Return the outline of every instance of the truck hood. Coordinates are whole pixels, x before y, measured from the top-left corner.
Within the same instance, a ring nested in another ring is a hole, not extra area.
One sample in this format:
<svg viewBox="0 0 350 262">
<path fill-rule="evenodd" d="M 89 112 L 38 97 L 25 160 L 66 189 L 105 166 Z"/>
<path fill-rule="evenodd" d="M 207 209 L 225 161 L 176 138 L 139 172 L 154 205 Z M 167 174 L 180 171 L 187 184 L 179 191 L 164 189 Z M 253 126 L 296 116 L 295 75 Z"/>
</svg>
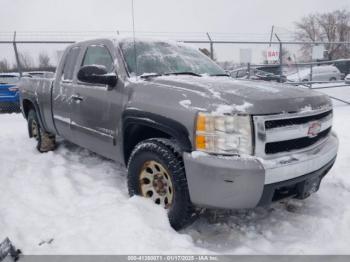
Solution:
<svg viewBox="0 0 350 262">
<path fill-rule="evenodd" d="M 224 109 L 234 112 L 239 112 L 251 114 L 273 114 L 285 112 L 297 112 L 305 110 L 312 110 L 331 106 L 331 101 L 327 95 L 304 88 L 298 87 L 293 87 L 289 85 L 277 83 L 260 81 L 238 80 L 227 77 L 213 77 L 205 76 L 201 77 L 191 76 L 164 76 L 151 79 L 148 81 L 161 85 L 180 89 L 190 100 L 191 106 L 198 108 L 204 108 L 208 110 L 221 111 Z"/>
</svg>

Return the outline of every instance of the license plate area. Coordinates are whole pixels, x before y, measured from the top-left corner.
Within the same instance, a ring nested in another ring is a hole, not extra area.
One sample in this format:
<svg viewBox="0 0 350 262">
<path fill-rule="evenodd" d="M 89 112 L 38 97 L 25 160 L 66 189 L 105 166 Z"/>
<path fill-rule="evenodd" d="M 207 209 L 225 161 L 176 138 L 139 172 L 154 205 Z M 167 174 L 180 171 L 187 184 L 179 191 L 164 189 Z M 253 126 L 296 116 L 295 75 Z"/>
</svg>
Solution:
<svg viewBox="0 0 350 262">
<path fill-rule="evenodd" d="M 297 184 L 297 194 L 296 198 L 300 199 L 304 199 L 308 197 L 313 193 L 317 192 L 320 186 L 321 178 L 318 176 L 310 178 L 309 178 Z"/>
</svg>

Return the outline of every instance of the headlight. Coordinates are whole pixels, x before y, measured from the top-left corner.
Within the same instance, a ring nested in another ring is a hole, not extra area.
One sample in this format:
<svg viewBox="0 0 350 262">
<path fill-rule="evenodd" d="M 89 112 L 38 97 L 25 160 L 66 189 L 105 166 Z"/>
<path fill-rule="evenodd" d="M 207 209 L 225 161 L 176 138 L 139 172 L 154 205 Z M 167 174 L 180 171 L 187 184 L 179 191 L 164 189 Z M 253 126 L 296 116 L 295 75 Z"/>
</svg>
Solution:
<svg viewBox="0 0 350 262">
<path fill-rule="evenodd" d="M 197 114 L 196 127 L 196 134 L 195 140 L 196 150 L 210 153 L 227 155 L 242 154 L 252 154 L 252 137 L 251 118 L 247 115 L 217 115 L 201 112 Z"/>
</svg>

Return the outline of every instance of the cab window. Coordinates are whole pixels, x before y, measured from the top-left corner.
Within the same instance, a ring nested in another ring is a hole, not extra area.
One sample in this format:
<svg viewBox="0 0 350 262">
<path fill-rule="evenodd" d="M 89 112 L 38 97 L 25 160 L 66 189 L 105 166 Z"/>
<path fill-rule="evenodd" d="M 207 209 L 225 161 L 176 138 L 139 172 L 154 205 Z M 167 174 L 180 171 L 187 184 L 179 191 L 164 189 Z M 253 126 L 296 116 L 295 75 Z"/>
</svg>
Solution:
<svg viewBox="0 0 350 262">
<path fill-rule="evenodd" d="M 88 47 L 83 60 L 82 66 L 91 65 L 101 65 L 106 67 L 107 71 L 107 72 L 111 73 L 114 69 L 114 65 L 113 60 L 108 50 L 105 46 L 98 45 L 94 45 Z"/>
</svg>

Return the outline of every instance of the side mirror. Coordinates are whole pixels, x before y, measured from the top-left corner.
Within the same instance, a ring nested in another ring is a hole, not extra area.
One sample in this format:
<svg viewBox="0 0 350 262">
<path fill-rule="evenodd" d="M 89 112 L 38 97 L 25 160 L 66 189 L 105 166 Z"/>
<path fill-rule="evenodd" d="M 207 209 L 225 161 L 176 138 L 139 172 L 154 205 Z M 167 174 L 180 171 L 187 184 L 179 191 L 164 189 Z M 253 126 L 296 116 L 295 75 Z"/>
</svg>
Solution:
<svg viewBox="0 0 350 262">
<path fill-rule="evenodd" d="M 106 67 L 105 67 L 101 65 L 88 65 L 80 68 L 80 69 L 77 76 L 78 80 L 84 82 L 92 84 L 99 84 L 108 85 L 109 90 L 113 88 L 117 83 L 117 75 L 114 73 L 108 73 Z"/>
</svg>

